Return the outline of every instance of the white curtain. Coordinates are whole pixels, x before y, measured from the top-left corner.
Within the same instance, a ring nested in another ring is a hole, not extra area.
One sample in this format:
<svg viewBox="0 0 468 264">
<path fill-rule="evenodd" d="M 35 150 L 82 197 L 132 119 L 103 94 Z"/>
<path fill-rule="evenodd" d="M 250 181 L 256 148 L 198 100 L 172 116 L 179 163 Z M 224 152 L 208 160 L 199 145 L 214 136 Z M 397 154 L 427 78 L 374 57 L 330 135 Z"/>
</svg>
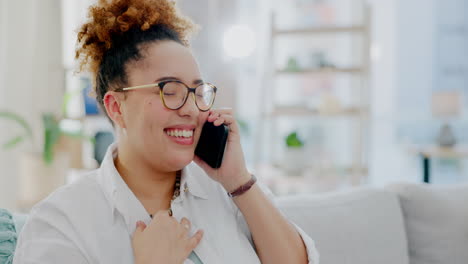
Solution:
<svg viewBox="0 0 468 264">
<path fill-rule="evenodd" d="M 40 151 L 43 139 L 41 119 L 41 113 L 48 111 L 59 112 L 64 88 L 64 70 L 62 65 L 61 10 L 60 0 L 20 0 L 16 1 L 0 0 L 0 109 L 12 111 L 25 117 L 32 127 L 34 132 L 34 143 L 26 142 L 16 149 L 7 151 L 0 148 L 0 208 L 14 209 L 16 201 L 17 171 L 18 156 L 25 151 Z M 13 123 L 0 120 L 0 145 L 21 131 L 19 127 Z"/>
</svg>

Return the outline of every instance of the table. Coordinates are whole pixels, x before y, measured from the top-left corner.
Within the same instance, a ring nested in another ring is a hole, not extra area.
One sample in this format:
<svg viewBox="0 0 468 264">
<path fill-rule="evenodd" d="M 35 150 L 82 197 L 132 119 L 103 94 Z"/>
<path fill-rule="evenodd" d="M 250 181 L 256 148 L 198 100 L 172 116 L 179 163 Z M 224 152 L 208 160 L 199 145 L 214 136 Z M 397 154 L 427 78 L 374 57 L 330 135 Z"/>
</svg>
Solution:
<svg viewBox="0 0 468 264">
<path fill-rule="evenodd" d="M 425 147 L 420 147 L 415 150 L 421 158 L 422 162 L 423 174 L 423 182 L 430 183 L 431 177 L 430 166 L 432 158 L 442 158 L 457 159 L 468 158 L 468 146 L 443 147 L 437 146 L 427 146 Z"/>
</svg>

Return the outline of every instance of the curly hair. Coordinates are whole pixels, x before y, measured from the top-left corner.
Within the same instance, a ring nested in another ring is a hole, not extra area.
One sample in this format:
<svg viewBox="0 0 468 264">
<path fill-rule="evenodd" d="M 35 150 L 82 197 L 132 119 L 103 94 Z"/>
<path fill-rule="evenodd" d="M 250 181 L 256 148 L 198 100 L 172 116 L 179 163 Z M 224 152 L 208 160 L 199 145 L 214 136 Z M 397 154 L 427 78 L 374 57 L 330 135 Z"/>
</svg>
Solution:
<svg viewBox="0 0 468 264">
<path fill-rule="evenodd" d="M 170 0 L 100 0 L 97 4 L 89 7 L 88 21 L 82 25 L 78 33 L 77 46 L 75 57 L 79 63 L 79 71 L 88 71 L 92 74 L 97 99 L 104 110 L 103 97 L 112 84 L 124 85 L 127 81 L 125 66 L 131 60 L 137 61 L 142 58 L 141 50 L 142 44 L 164 40 L 172 40 L 188 47 L 190 35 L 198 28 L 191 20 L 181 14 L 176 7 L 174 2 Z"/>
</svg>

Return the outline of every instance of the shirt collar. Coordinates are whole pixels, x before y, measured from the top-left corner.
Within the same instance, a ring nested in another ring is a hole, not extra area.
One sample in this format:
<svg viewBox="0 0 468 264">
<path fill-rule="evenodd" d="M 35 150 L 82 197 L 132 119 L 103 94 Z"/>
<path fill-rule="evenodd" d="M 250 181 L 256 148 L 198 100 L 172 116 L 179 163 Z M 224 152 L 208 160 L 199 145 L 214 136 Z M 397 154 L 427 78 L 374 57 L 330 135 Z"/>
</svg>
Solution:
<svg viewBox="0 0 468 264">
<path fill-rule="evenodd" d="M 124 218 L 130 233 L 134 232 L 136 226 L 136 222 L 140 220 L 148 223 L 150 218 L 146 210 L 122 178 L 116 168 L 114 162 L 114 160 L 117 154 L 117 143 L 113 143 L 108 148 L 105 156 L 99 169 L 98 178 L 98 182 L 111 205 L 111 213 L 115 216 L 115 210 L 118 210 Z M 180 199 L 175 200 L 179 202 L 183 201 L 188 193 L 197 198 L 208 199 L 208 195 L 206 191 L 199 181 L 200 177 L 199 173 L 204 173 L 201 168 L 192 162 L 182 170 L 181 179 L 181 194 Z"/>
<path fill-rule="evenodd" d="M 192 162 L 182 170 L 181 181 L 181 193 L 184 192 L 184 189 L 187 188 L 187 191 L 192 195 L 199 198 L 204 199 L 208 199 L 208 193 L 200 183 L 201 174 L 205 174 L 204 173 L 201 168 L 197 166 L 194 162 Z"/>
</svg>

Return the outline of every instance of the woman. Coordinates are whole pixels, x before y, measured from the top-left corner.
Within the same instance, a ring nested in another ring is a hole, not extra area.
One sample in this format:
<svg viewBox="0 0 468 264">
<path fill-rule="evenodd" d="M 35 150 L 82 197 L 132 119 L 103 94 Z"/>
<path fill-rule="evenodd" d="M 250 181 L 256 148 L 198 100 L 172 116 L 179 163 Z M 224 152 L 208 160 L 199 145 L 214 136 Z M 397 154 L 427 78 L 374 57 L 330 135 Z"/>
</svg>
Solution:
<svg viewBox="0 0 468 264">
<path fill-rule="evenodd" d="M 302 230 L 288 222 L 246 168 L 240 144 L 239 131 L 231 110 L 211 110 L 217 88 L 203 81 L 197 64 L 188 46 L 188 35 L 193 28 L 192 23 L 178 13 L 171 0 L 137 0 L 107 1 L 103 0 L 90 8 L 88 22 L 83 25 L 79 33 L 77 55 L 82 67 L 94 73 L 97 99 L 114 125 L 118 139 L 109 149 L 100 168 L 77 182 L 59 189 L 33 209 L 19 239 L 14 263 L 260 263 L 319 263 L 313 242 Z M 213 169 L 193 154 L 204 122 L 213 122 L 215 126 L 228 125 L 229 133 L 224 159 L 219 169 Z"/>
</svg>

